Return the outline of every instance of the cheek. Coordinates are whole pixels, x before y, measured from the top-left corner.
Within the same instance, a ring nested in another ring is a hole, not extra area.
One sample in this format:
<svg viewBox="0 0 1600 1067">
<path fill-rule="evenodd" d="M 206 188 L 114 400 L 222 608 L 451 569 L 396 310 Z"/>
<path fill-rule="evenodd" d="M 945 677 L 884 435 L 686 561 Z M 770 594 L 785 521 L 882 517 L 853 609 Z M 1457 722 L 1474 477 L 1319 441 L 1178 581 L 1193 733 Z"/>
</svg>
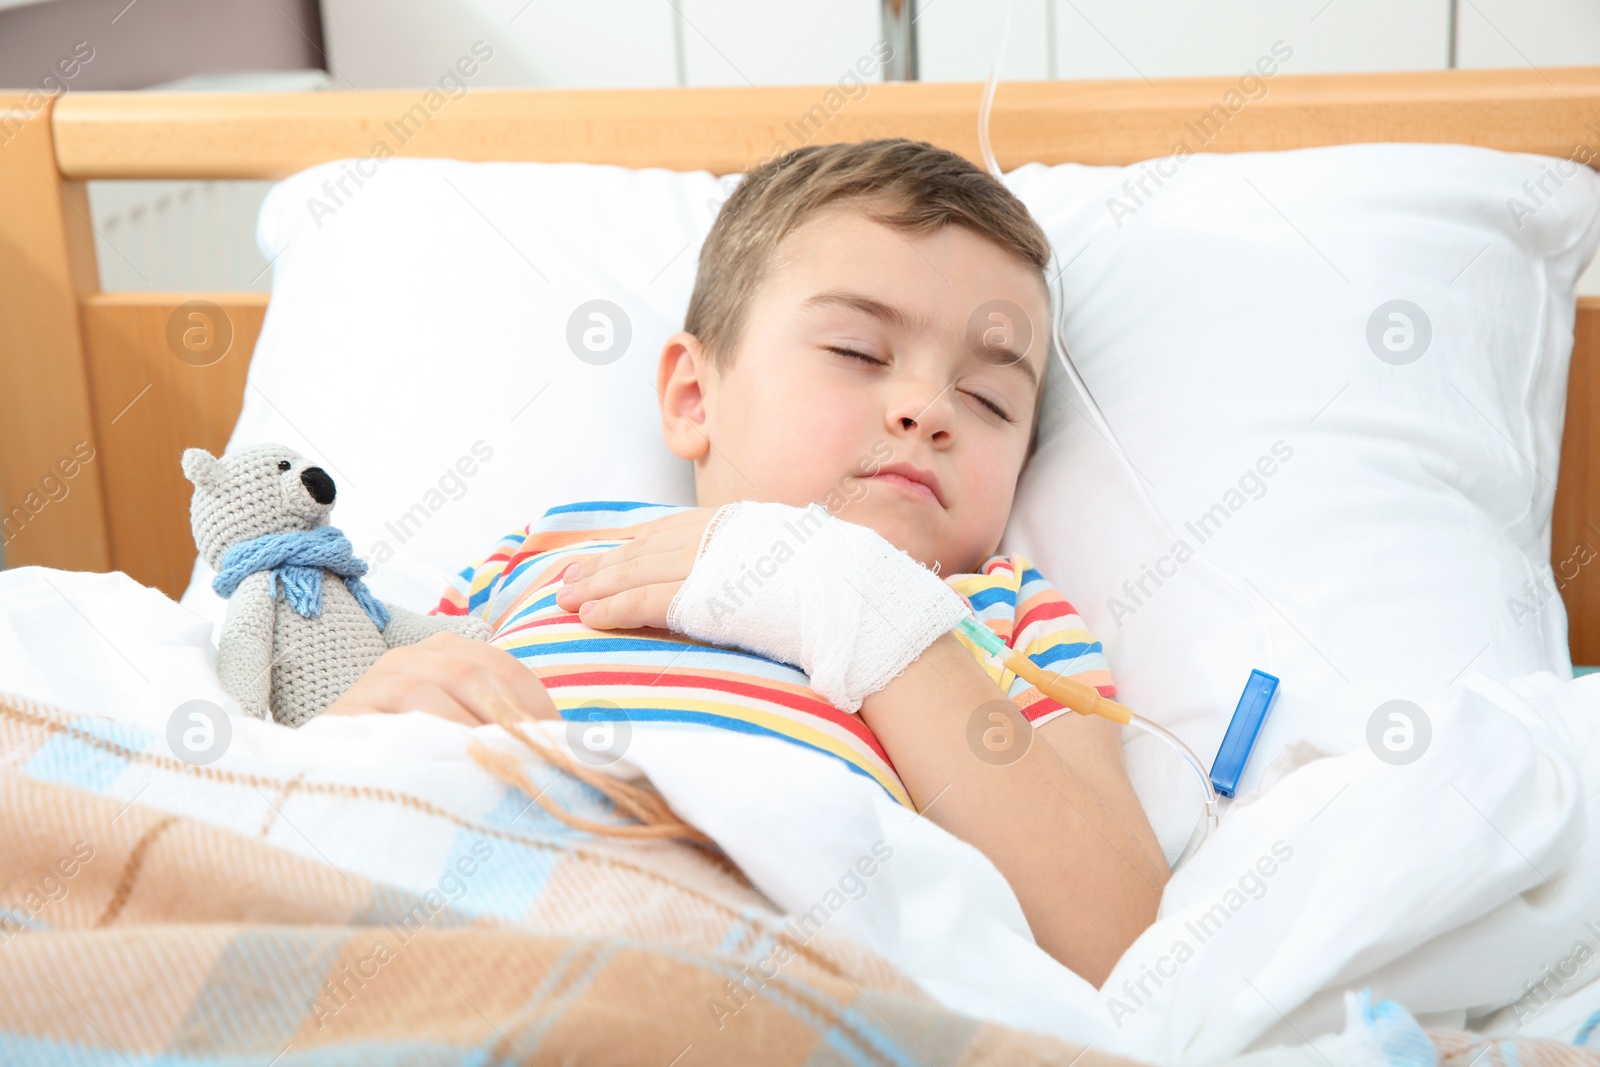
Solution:
<svg viewBox="0 0 1600 1067">
<path fill-rule="evenodd" d="M 840 389 L 817 377 L 800 374 L 770 374 L 744 392 L 735 405 L 740 452 L 757 460 L 766 477 L 785 485 L 810 487 L 819 480 L 838 479 L 863 459 L 870 459 L 870 443 L 883 434 L 881 407 L 874 408 L 870 389 Z"/>
<path fill-rule="evenodd" d="M 962 484 L 974 500 L 982 499 L 986 504 L 1005 504 L 1013 493 L 1019 464 L 1018 457 L 1008 443 L 1000 440 L 993 434 L 969 437 L 972 446 L 965 450 L 962 460 Z"/>
<path fill-rule="evenodd" d="M 999 537 L 1005 528 L 1010 508 L 1009 489 L 997 484 L 997 479 L 981 479 L 976 483 L 971 483 L 967 498 L 959 512 L 959 535 L 966 547 L 972 550 L 987 550 Z"/>
<path fill-rule="evenodd" d="M 964 461 L 960 475 L 964 499 L 961 517 L 962 535 L 972 548 L 987 551 L 998 539 L 1006 526 L 1015 494 L 1015 457 L 1008 452 L 992 450 L 968 454 Z"/>
</svg>

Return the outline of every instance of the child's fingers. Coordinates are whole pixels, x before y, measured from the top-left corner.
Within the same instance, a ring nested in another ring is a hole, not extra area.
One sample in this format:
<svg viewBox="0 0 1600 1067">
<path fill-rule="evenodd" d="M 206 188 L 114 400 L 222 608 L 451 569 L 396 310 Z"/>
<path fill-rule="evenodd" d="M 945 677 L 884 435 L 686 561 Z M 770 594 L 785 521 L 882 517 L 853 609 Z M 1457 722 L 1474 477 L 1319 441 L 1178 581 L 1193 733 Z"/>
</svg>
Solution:
<svg viewBox="0 0 1600 1067">
<path fill-rule="evenodd" d="M 686 546 L 697 549 L 705 527 L 716 510 L 711 508 L 694 508 L 642 524 L 633 539 L 606 551 L 574 562 L 575 576 L 584 577 L 621 561 L 657 553 L 678 551 Z"/>
<path fill-rule="evenodd" d="M 498 722 L 495 712 L 497 704 L 513 718 L 560 719 L 561 715 L 536 675 L 515 661 L 514 657 L 503 655 L 517 674 L 502 676 L 500 672 L 482 671 L 453 685 L 450 692 L 483 723 Z"/>
<path fill-rule="evenodd" d="M 697 542 L 701 534 L 715 512 L 715 508 L 693 508 L 641 524 L 633 540 L 618 547 L 618 550 L 627 548 L 629 544 L 633 544 L 654 539 L 667 538 L 677 544 L 687 538 Z"/>
<path fill-rule="evenodd" d="M 564 585 L 556 591 L 557 605 L 567 610 L 575 610 L 585 601 L 614 596 L 628 589 L 666 582 L 680 582 L 688 577 L 693 564 L 693 546 L 686 546 L 674 550 L 637 556 L 612 563 Z"/>
<path fill-rule="evenodd" d="M 452 633 L 437 633 L 416 644 L 390 650 L 329 709 L 329 714 L 403 713 L 414 709 L 471 726 L 494 722 L 493 703 L 507 703 L 515 714 L 537 718 L 560 718 L 558 710 L 536 674 L 502 649 Z"/>
<path fill-rule="evenodd" d="M 579 615 L 581 622 L 597 629 L 629 629 L 645 627 L 667 629 L 666 616 L 672 600 L 683 583 L 677 581 L 633 587 L 602 599 L 589 600 L 580 606 Z"/>
<path fill-rule="evenodd" d="M 377 679 L 359 690 L 355 687 L 328 710 L 329 715 L 397 714 L 415 710 L 472 726 L 480 725 L 480 720 L 465 707 L 441 685 L 419 679 L 390 676 Z"/>
<path fill-rule="evenodd" d="M 699 542 L 699 534 L 690 527 L 642 534 L 602 553 L 575 560 L 562 574 L 570 572 L 576 577 L 586 577 L 625 561 L 668 552 L 675 553 L 687 550 L 692 554 Z"/>
<path fill-rule="evenodd" d="M 422 672 L 442 686 L 465 708 L 483 722 L 494 723 L 490 701 L 497 699 L 509 705 L 512 712 L 537 718 L 560 718 L 559 713 L 537 674 L 523 665 L 514 655 L 492 645 L 451 634 L 437 634 L 418 645 L 419 657 L 427 656 Z"/>
</svg>

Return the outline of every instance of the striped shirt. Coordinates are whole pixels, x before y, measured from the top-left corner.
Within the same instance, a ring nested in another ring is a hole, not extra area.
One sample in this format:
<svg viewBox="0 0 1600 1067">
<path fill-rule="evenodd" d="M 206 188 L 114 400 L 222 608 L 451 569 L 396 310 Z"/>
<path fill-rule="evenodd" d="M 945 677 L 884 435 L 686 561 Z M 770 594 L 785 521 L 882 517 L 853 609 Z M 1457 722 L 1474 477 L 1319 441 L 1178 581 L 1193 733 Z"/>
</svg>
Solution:
<svg viewBox="0 0 1600 1067">
<path fill-rule="evenodd" d="M 560 713 L 569 720 L 691 723 L 777 737 L 830 754 L 877 783 L 894 799 L 909 807 L 911 801 L 884 749 L 860 717 L 840 710 L 811 690 L 806 673 L 791 665 L 737 649 L 718 647 L 661 629 L 597 630 L 555 603 L 563 569 L 574 560 L 602 553 L 633 538 L 642 524 L 682 511 L 683 507 L 636 502 L 594 501 L 552 507 L 541 519 L 502 538 L 488 554 L 453 577 L 434 613 L 479 616 L 493 627 L 491 641 L 536 672 Z M 1071 604 L 1021 555 L 990 556 L 977 573 L 946 576 L 945 580 L 997 636 L 1044 668 L 1096 687 L 1103 696 L 1116 696 L 1101 644 L 1089 632 Z M 1021 713 L 1037 727 L 1067 710 L 998 664 L 958 631 L 957 636 Z"/>
</svg>

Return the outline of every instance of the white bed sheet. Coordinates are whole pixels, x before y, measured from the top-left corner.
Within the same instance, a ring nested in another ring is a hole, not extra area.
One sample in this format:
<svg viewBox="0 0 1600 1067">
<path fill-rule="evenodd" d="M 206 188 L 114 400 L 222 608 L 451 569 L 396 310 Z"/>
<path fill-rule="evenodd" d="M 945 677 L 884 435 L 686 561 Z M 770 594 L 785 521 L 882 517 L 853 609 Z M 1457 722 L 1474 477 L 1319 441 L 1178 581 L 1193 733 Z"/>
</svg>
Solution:
<svg viewBox="0 0 1600 1067">
<path fill-rule="evenodd" d="M 1249 1049 L 1301 1043 L 1344 1025 L 1344 990 L 1368 988 L 1426 1018 L 1458 1022 L 1509 1004 L 1561 958 L 1600 921 L 1600 847 L 1590 826 L 1600 812 L 1600 677 L 1563 681 L 1546 672 L 1501 684 L 1472 671 L 1425 702 L 1434 737 L 1425 757 L 1403 768 L 1385 765 L 1365 750 L 1279 768 L 1269 793 L 1235 805 L 1204 850 L 1172 878 L 1157 923 L 1129 950 L 1101 994 L 1036 948 L 1007 883 L 977 851 L 894 804 L 876 787 L 827 757 L 775 740 L 700 728 L 636 726 L 621 773 L 646 772 L 681 813 L 711 834 L 775 902 L 791 913 L 811 909 L 879 841 L 893 850 L 859 897 L 829 916 L 826 927 L 883 952 L 950 1008 L 1160 1063 L 1218 1063 Z M 208 622 L 125 577 L 24 568 L 0 573 L 0 690 L 164 733 L 174 708 L 196 698 L 234 708 L 215 681 Z M 273 761 L 371 774 L 389 768 L 400 783 L 459 765 L 458 804 L 492 792 L 464 751 L 472 730 L 421 715 L 317 720 L 297 731 L 239 718 L 227 760 Z M 408 882 L 404 849 L 341 855 L 341 863 L 372 877 Z M 1200 927 L 1200 916 L 1220 901 L 1227 913 Z M 183 798 L 145 798 L 141 802 L 181 807 Z M 1269 876 L 1256 864 L 1262 855 L 1276 856 Z"/>
</svg>

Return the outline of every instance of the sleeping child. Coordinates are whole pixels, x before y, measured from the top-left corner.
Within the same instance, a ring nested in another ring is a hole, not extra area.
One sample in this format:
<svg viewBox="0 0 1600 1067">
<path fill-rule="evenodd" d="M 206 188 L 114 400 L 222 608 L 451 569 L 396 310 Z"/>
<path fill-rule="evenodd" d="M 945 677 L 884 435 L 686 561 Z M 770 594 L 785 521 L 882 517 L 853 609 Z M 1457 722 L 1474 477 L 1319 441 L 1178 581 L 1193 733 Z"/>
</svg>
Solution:
<svg viewBox="0 0 1600 1067">
<path fill-rule="evenodd" d="M 1048 239 L 1023 205 L 1001 183 L 960 156 L 925 143 L 896 139 L 801 148 L 750 170 L 723 207 L 704 244 L 683 330 L 666 341 L 656 377 L 665 443 L 693 466 L 698 508 L 600 500 L 559 506 L 510 536 L 453 580 L 437 611 L 478 614 L 495 629 L 488 645 L 447 633 L 386 655 L 330 710 L 337 715 L 422 710 L 475 725 L 491 721 L 488 678 L 528 714 L 549 718 L 602 704 L 619 718 L 700 722 L 778 735 L 835 756 L 988 857 L 1011 883 L 1039 946 L 1097 986 L 1155 914 L 1168 869 L 1123 767 L 1118 726 L 1068 712 L 950 629 L 969 612 L 1033 661 L 1115 695 L 1102 651 L 1070 604 L 1026 559 L 998 551 L 1020 473 L 1034 446 L 1049 356 Z"/>
</svg>

